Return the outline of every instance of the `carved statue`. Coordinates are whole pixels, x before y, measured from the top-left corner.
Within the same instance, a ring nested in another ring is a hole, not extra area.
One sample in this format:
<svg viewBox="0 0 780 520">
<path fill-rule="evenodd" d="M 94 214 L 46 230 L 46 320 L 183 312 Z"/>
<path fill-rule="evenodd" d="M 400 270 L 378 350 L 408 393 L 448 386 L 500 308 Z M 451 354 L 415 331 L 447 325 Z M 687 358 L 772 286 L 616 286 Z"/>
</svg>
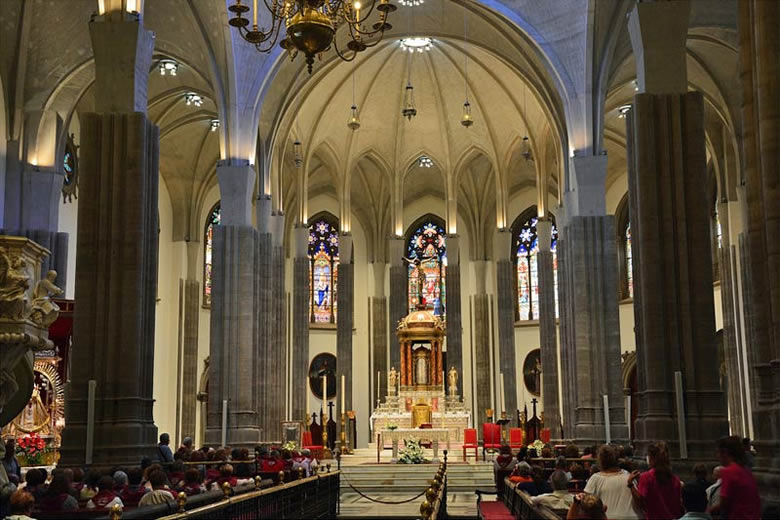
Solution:
<svg viewBox="0 0 780 520">
<path fill-rule="evenodd" d="M 49 434 L 48 428 L 44 433 L 40 431 L 48 426 L 49 420 L 49 414 L 44 404 L 41 399 L 39 385 L 33 385 L 33 392 L 29 401 L 22 412 L 21 417 L 21 426 L 26 432 L 36 431 L 42 434 Z"/>
<path fill-rule="evenodd" d="M 457 390 L 458 374 L 456 369 L 453 365 L 448 373 L 448 384 L 449 394 L 452 398 L 457 396 Z"/>
<path fill-rule="evenodd" d="M 412 259 L 405 257 L 402 259 L 410 265 L 414 265 L 417 270 L 417 288 L 418 304 L 421 308 L 424 303 L 424 291 L 426 280 L 426 276 L 424 271 L 422 268 L 422 262 L 420 258 L 416 258 Z"/>
<path fill-rule="evenodd" d="M 393 365 L 388 374 L 388 393 L 392 395 L 394 394 L 397 386 L 398 374 L 396 370 Z"/>
<path fill-rule="evenodd" d="M 23 258 L 10 258 L 7 251 L 4 247 L 0 247 L 0 316 L 3 316 L 16 319 L 22 319 L 24 316 L 27 302 L 26 297 L 26 291 L 29 287 L 29 277 L 25 270 L 26 264 Z"/>
<path fill-rule="evenodd" d="M 34 290 L 33 295 L 32 310 L 30 315 L 30 319 L 43 328 L 47 328 L 57 319 L 60 307 L 51 300 L 52 295 L 57 296 L 61 295 L 65 292 L 53 283 L 57 276 L 57 271 L 51 270 L 47 272 L 46 278 L 39 281 Z"/>
</svg>

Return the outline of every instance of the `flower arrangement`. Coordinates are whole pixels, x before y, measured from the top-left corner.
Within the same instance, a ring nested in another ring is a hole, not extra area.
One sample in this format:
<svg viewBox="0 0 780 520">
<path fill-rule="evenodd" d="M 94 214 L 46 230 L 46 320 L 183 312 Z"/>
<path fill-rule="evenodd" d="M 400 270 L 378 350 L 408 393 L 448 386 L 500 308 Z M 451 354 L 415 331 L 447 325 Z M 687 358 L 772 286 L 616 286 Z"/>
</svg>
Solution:
<svg viewBox="0 0 780 520">
<path fill-rule="evenodd" d="M 34 432 L 17 439 L 16 444 L 16 449 L 17 455 L 23 455 L 24 459 L 26 459 L 28 465 L 36 466 L 41 464 L 45 453 L 49 452 L 50 450 L 46 445 L 46 441 L 36 433 Z"/>
<path fill-rule="evenodd" d="M 298 447 L 297 443 L 293 440 L 286 442 L 282 445 L 282 450 L 294 451 L 298 449 Z"/>
<path fill-rule="evenodd" d="M 529 445 L 528 444 L 528 449 L 534 449 L 536 450 L 537 456 L 541 456 L 541 452 L 544 447 L 545 447 L 545 443 L 539 439 L 536 439 L 534 442 Z"/>
<path fill-rule="evenodd" d="M 398 462 L 404 464 L 422 464 L 428 462 L 424 457 L 424 450 L 419 440 L 415 439 L 405 439 L 405 446 L 400 451 L 401 455 Z"/>
</svg>

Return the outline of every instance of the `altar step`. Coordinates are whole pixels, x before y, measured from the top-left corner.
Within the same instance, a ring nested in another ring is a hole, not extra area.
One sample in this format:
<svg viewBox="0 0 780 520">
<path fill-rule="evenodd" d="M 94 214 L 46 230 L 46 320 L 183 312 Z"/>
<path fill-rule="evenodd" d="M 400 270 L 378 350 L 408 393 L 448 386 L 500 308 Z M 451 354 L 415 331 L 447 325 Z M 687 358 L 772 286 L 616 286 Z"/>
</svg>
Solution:
<svg viewBox="0 0 780 520">
<path fill-rule="evenodd" d="M 360 464 L 358 465 L 342 465 L 341 491 L 346 493 L 351 491 L 350 484 L 365 494 L 380 493 L 406 494 L 412 495 L 427 489 L 438 468 L 437 464 L 406 465 L 402 464 Z M 450 464 L 448 468 L 448 493 L 472 493 L 477 489 L 490 490 L 494 489 L 494 480 L 492 464 L 479 462 L 470 464 Z"/>
</svg>

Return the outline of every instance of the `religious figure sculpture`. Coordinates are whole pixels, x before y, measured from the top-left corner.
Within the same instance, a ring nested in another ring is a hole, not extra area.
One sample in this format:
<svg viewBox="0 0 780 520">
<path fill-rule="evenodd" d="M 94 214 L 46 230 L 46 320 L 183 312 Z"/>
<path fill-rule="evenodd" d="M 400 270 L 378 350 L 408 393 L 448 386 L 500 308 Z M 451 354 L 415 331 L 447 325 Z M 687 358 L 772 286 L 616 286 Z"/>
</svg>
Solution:
<svg viewBox="0 0 780 520">
<path fill-rule="evenodd" d="M 29 287 L 29 277 L 24 269 L 26 265 L 24 259 L 20 258 L 11 259 L 6 249 L 0 246 L 0 315 L 16 319 L 22 319 L 25 313 L 27 301 L 26 300 L 26 291 Z"/>
<path fill-rule="evenodd" d="M 423 356 L 419 356 L 416 360 L 415 367 L 415 377 L 417 385 L 428 385 L 428 365 L 426 360 Z"/>
<path fill-rule="evenodd" d="M 458 374 L 456 369 L 453 365 L 448 373 L 448 384 L 449 394 L 452 398 L 457 396 L 457 390 Z"/>
<path fill-rule="evenodd" d="M 394 395 L 397 385 L 398 374 L 396 370 L 393 365 L 388 374 L 388 395 Z"/>
<path fill-rule="evenodd" d="M 417 272 L 417 285 L 418 307 L 421 308 L 424 306 L 424 293 L 426 281 L 426 275 L 422 267 L 422 260 L 418 258 L 411 259 L 403 256 L 403 260 L 407 262 L 410 265 L 415 265 Z"/>
<path fill-rule="evenodd" d="M 57 296 L 61 295 L 65 292 L 54 284 L 57 274 L 56 270 L 49 270 L 45 278 L 39 281 L 34 290 L 33 295 L 32 310 L 30 315 L 30 319 L 42 327 L 47 328 L 57 319 L 60 308 L 56 303 L 52 301 L 52 295 Z"/>
<path fill-rule="evenodd" d="M 23 429 L 28 432 L 38 431 L 48 424 L 49 420 L 49 414 L 40 396 L 39 385 L 33 385 L 33 391 L 30 399 L 24 409 L 21 415 L 21 425 Z M 49 434 L 48 429 L 44 434 Z"/>
<path fill-rule="evenodd" d="M 541 377 L 542 369 L 540 357 L 537 357 L 533 371 L 534 379 L 537 392 L 541 392 Z"/>
</svg>

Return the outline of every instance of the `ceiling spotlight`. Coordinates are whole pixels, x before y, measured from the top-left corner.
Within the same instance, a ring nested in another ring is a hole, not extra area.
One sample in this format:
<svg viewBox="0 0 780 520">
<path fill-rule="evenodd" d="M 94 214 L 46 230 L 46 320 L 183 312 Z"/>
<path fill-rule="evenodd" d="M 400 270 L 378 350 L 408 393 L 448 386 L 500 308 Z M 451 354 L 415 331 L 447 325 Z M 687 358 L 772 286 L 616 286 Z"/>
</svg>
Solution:
<svg viewBox="0 0 780 520">
<path fill-rule="evenodd" d="M 633 107 L 629 104 L 625 104 L 627 105 L 623 105 L 618 108 L 618 117 L 621 118 L 625 118 L 627 114 L 631 109 Z"/>
<path fill-rule="evenodd" d="M 632 80 L 634 91 L 639 91 L 638 83 L 636 79 Z"/>
<path fill-rule="evenodd" d="M 184 95 L 185 96 L 186 105 L 193 105 L 197 107 L 201 106 L 203 102 L 202 96 L 196 93 L 191 92 Z"/>
<path fill-rule="evenodd" d="M 179 65 L 175 60 L 166 58 L 159 61 L 159 71 L 161 76 L 165 76 L 167 74 L 172 76 L 176 76 Z"/>
<path fill-rule="evenodd" d="M 424 2 L 424 0 L 399 0 L 399 4 L 406 7 L 416 7 L 422 5 Z"/>
<path fill-rule="evenodd" d="M 428 37 L 411 37 L 409 38 L 403 38 L 399 40 L 400 47 L 403 51 L 414 52 L 421 52 L 430 51 L 432 48 L 432 39 Z"/>
<path fill-rule="evenodd" d="M 426 155 L 421 155 L 418 159 L 417 164 L 419 167 L 424 168 L 430 168 L 433 166 L 433 162 L 431 158 Z"/>
<path fill-rule="evenodd" d="M 215 132 L 220 126 L 220 120 L 218 119 L 211 119 L 210 122 L 210 127 L 212 132 Z"/>
</svg>

